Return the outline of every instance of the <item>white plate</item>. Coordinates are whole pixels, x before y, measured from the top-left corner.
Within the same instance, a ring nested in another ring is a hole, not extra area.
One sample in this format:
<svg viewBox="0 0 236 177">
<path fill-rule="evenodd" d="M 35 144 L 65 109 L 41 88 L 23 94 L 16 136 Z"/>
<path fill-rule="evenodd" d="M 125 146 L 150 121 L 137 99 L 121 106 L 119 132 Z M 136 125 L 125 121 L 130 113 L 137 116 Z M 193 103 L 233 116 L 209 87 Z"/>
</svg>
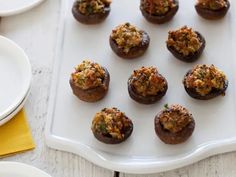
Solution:
<svg viewBox="0 0 236 177">
<path fill-rule="evenodd" d="M 5 117 L 0 120 L 0 126 L 4 124 L 13 118 L 23 107 L 29 95 L 30 91 L 30 89 L 29 89 L 26 95 L 20 104 L 10 113 Z"/>
<path fill-rule="evenodd" d="M 75 153 L 80 155 L 92 162 L 103 167 L 119 171 L 131 173 L 153 173 L 172 169 L 187 165 L 215 154 L 236 150 L 236 112 L 235 63 L 236 45 L 235 41 L 236 37 L 236 22 L 234 18 L 236 14 L 235 1 L 231 1 L 231 9 L 224 19 L 216 21 L 210 21 L 204 20 L 198 16 L 194 9 L 195 0 L 180 1 L 180 8 L 174 19 L 169 23 L 162 25 L 149 24 L 142 16 L 139 10 L 139 0 L 121 0 L 113 2 L 111 13 L 104 23 L 97 25 L 83 25 L 75 21 L 71 14 L 71 7 L 74 0 L 70 0 L 62 7 L 68 7 L 64 22 L 65 31 L 58 37 L 61 41 L 58 46 L 52 90 L 50 97 L 50 104 L 46 132 L 47 143 L 50 147 Z M 107 68 L 111 76 L 110 88 L 108 94 L 103 100 L 96 103 L 86 103 L 79 100 L 73 95 L 69 83 L 69 77 L 75 66 L 85 58 L 91 58 Z M 178 103 L 186 107 L 192 112 L 196 122 L 196 128 L 191 138 L 183 144 L 177 145 L 167 145 L 161 142 L 154 132 L 154 117 L 162 109 L 165 103 Z M 220 97 L 207 101 L 194 100 L 187 95 L 182 84 L 182 80 L 186 72 L 197 63 L 214 64 L 225 72 L 228 77 L 230 83 L 225 97 Z M 98 142 L 94 137 L 90 128 L 93 117 L 95 113 L 105 107 L 113 107 L 117 107 L 126 113 L 134 122 L 134 131 L 130 138 L 124 143 L 117 145 L 108 145 Z M 145 105 L 139 104 L 130 99 L 127 89 L 127 81 L 133 70 L 143 66 L 153 65 L 158 67 L 161 74 L 165 76 L 169 84 L 169 88 L 165 97 L 158 103 L 151 105 Z M 110 48 L 108 40 L 111 30 L 119 24 L 127 21 L 147 31 L 152 39 L 147 53 L 139 59 L 133 60 L 124 60 L 116 56 Z M 202 33 L 206 40 L 206 48 L 201 58 L 196 63 L 184 63 L 174 58 L 166 48 L 165 42 L 167 38 L 169 30 L 178 28 L 184 25 L 187 25 Z"/>
<path fill-rule="evenodd" d="M 51 177 L 51 176 L 41 170 L 38 169 L 32 166 L 26 164 L 15 162 L 0 162 L 0 177 Z"/>
<path fill-rule="evenodd" d="M 45 0 L 0 0 L 0 16 L 8 16 L 18 14 L 26 11 L 38 5 Z"/>
<path fill-rule="evenodd" d="M 28 58 L 22 49 L 18 46 L 12 41 L 2 36 L 0 36 L 0 80 L 1 84 L 0 91 L 0 120 L 5 117 L 15 109 L 22 101 L 25 97 L 30 87 L 31 77 L 31 66 Z"/>
</svg>

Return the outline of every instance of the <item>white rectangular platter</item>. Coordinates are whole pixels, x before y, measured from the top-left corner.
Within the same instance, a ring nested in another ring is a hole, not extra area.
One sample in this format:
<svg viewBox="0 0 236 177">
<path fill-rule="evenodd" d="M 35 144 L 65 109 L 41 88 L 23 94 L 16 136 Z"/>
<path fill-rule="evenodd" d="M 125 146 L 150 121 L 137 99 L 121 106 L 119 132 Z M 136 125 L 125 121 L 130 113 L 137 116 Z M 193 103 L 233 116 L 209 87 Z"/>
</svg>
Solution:
<svg viewBox="0 0 236 177">
<path fill-rule="evenodd" d="M 61 26 L 58 41 L 57 55 L 55 62 L 50 99 L 49 113 L 46 128 L 46 141 L 49 146 L 56 149 L 72 152 L 79 155 L 100 166 L 113 170 L 131 173 L 151 173 L 164 171 L 190 164 L 215 154 L 236 150 L 236 115 L 235 60 L 235 54 L 236 14 L 235 1 L 231 1 L 231 10 L 224 19 L 216 21 L 208 21 L 201 18 L 197 15 L 194 8 L 195 0 L 180 0 L 180 10 L 171 22 L 161 25 L 150 24 L 143 18 L 139 10 L 139 0 L 113 0 L 111 13 L 104 23 L 96 25 L 84 25 L 79 23 L 72 17 L 71 10 L 73 0 L 64 0 L 62 7 L 65 13 L 61 19 Z M 110 87 L 108 94 L 103 100 L 96 103 L 88 103 L 80 101 L 72 93 L 69 83 L 70 74 L 83 59 L 90 59 L 99 63 L 109 70 L 111 77 Z M 166 103 L 170 104 L 177 103 L 187 107 L 194 117 L 196 122 L 195 130 L 191 138 L 183 144 L 177 145 L 167 145 L 161 142 L 155 134 L 154 127 L 154 117 L 161 110 Z M 192 66 L 199 64 L 213 64 L 224 71 L 229 81 L 229 86 L 225 96 L 208 101 L 200 101 L 190 98 L 186 93 L 181 82 L 185 74 Z M 100 143 L 94 138 L 90 128 L 93 116 L 104 107 L 117 107 L 133 120 L 134 128 L 132 136 L 124 143 L 117 145 L 108 145 Z M 169 88 L 165 97 L 157 103 L 152 105 L 145 105 L 139 104 L 130 99 L 127 89 L 127 80 L 133 70 L 143 66 L 156 66 L 161 74 L 165 76 L 169 84 Z M 125 60 L 118 57 L 111 51 L 108 40 L 112 29 L 123 22 L 129 22 L 144 30 L 150 35 L 151 41 L 148 51 L 143 57 L 133 60 Z M 169 30 L 174 30 L 187 24 L 204 35 L 206 39 L 206 48 L 201 58 L 194 63 L 184 63 L 174 58 L 168 51 L 165 43 Z"/>
</svg>

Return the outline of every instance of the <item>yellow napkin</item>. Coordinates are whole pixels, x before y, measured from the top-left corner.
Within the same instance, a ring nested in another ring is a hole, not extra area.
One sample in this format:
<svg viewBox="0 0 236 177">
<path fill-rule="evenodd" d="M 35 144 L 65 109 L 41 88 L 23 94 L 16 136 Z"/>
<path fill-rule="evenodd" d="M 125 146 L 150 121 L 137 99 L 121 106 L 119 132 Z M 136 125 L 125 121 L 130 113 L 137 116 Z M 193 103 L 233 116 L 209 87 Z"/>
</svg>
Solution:
<svg viewBox="0 0 236 177">
<path fill-rule="evenodd" d="M 15 117 L 5 124 L 1 126 L 0 127 L 0 158 L 1 158 L 12 155 L 29 150 L 34 149 L 35 147 L 29 126 L 26 119 L 26 115 L 23 109 L 15 116 Z"/>
</svg>

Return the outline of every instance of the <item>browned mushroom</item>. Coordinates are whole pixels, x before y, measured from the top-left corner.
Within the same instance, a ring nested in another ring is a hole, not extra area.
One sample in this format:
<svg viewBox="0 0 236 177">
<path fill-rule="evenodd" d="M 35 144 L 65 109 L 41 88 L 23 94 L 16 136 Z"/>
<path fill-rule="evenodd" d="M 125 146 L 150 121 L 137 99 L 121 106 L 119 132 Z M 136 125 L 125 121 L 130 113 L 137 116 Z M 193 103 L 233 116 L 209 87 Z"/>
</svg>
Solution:
<svg viewBox="0 0 236 177">
<path fill-rule="evenodd" d="M 92 126 L 91 128 L 94 135 L 98 140 L 104 143 L 109 144 L 117 144 L 122 142 L 126 140 L 131 134 L 133 130 L 133 124 L 131 120 L 122 112 L 116 108 L 104 108 L 103 110 L 97 113 L 96 114 L 92 122 Z"/>
<path fill-rule="evenodd" d="M 230 2 L 227 0 L 198 0 L 195 6 L 195 8 L 198 14 L 202 17 L 206 19 L 212 20 L 216 20 L 224 17 L 227 13 L 230 7 Z"/>
<path fill-rule="evenodd" d="M 152 23 L 161 24 L 169 21 L 174 17 L 177 12 L 179 7 L 179 3 L 178 0 L 141 0 L 140 3 L 140 9 L 142 13 L 146 20 Z"/>
<path fill-rule="evenodd" d="M 228 86 L 228 81 L 224 73 L 217 68 L 213 65 L 208 66 L 206 65 L 196 65 L 194 68 L 187 72 L 183 80 L 183 82 L 186 92 L 193 98 L 202 100 L 206 100 L 211 99 L 220 95 L 225 95 L 225 92 Z"/>
<path fill-rule="evenodd" d="M 107 93 L 108 92 L 110 77 L 109 73 L 105 67 L 102 67 L 98 64 L 90 61 L 85 60 L 87 61 L 84 61 L 74 69 L 76 71 L 71 74 L 70 82 L 69 82 L 74 94 L 75 95 L 81 100 L 88 102 L 95 102 L 102 99 Z"/>
<path fill-rule="evenodd" d="M 155 125 L 155 131 L 157 135 L 164 143 L 169 144 L 177 144 L 185 142 L 192 134 L 194 130 L 195 126 L 195 122 L 191 113 L 189 113 L 187 109 L 179 105 L 171 105 L 169 108 L 167 104 L 164 110 L 163 110 L 157 115 L 156 115 L 154 123 Z"/>
<path fill-rule="evenodd" d="M 152 104 L 156 102 L 162 98 L 166 93 L 168 88 L 168 85 L 166 80 L 162 75 L 158 73 L 157 68 L 153 67 L 141 67 L 140 69 L 136 70 L 135 69 L 132 75 L 131 75 L 128 81 L 128 91 L 131 98 L 136 101 L 143 104 Z"/>
<path fill-rule="evenodd" d="M 86 24 L 96 24 L 101 22 L 105 20 L 109 14 L 111 9 L 110 7 L 111 1 L 112 0 L 76 0 L 73 5 L 72 9 L 72 13 L 75 19 L 80 22 Z"/>
<path fill-rule="evenodd" d="M 201 55 L 205 47 L 206 42 L 204 38 L 199 32 L 195 31 L 193 31 L 193 29 L 186 26 L 183 27 L 175 31 L 170 31 L 169 34 L 167 42 L 167 47 L 170 52 L 178 59 L 185 62 L 192 62 L 198 59 Z"/>
<path fill-rule="evenodd" d="M 134 26 L 129 23 L 125 23 L 116 27 L 112 32 L 109 39 L 110 45 L 112 50 L 120 57 L 126 59 L 131 59 L 139 57 L 143 55 L 147 49 L 148 47 L 150 42 L 150 38 L 148 34 L 144 31 L 140 30 Z"/>
</svg>

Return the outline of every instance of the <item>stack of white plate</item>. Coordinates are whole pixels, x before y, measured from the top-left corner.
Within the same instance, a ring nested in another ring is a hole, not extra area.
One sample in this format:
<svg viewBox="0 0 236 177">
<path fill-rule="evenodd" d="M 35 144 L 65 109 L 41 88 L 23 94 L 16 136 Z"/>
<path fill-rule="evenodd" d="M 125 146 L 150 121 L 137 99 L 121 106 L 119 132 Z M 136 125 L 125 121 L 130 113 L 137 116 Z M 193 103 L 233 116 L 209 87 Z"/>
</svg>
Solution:
<svg viewBox="0 0 236 177">
<path fill-rule="evenodd" d="M 51 177 L 51 176 L 43 171 L 40 170 L 32 166 L 27 165 L 22 163 L 14 162 L 0 162 L 0 177 Z"/>
<path fill-rule="evenodd" d="M 21 110 L 30 92 L 31 78 L 32 77 L 31 66 L 28 58 L 24 51 L 16 44 L 12 41 L 0 35 L 0 125 L 2 125 L 8 121 Z"/>
<path fill-rule="evenodd" d="M 38 5 L 45 0 L 0 0 L 0 17 L 14 15 L 24 12 L 31 9 L 32 8 Z"/>
</svg>

